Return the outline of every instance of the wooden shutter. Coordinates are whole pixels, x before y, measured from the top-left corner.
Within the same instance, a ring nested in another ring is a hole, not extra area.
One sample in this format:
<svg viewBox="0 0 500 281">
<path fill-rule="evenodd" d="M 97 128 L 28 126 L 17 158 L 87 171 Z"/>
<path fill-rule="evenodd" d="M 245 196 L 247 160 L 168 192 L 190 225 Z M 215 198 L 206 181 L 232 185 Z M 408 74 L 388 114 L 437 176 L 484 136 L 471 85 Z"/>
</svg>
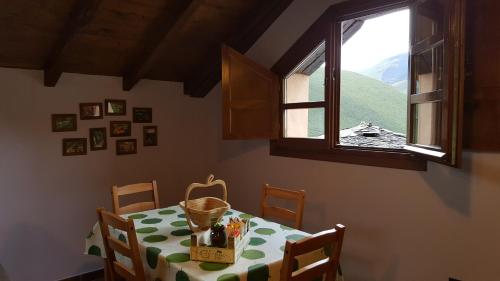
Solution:
<svg viewBox="0 0 500 281">
<path fill-rule="evenodd" d="M 408 102 L 408 143 L 406 149 L 421 155 L 430 160 L 453 166 L 459 166 L 461 158 L 464 69 L 464 34 L 465 0 L 416 0 L 411 8 L 411 31 L 410 88 Z"/>
<path fill-rule="evenodd" d="M 222 46 L 222 84 L 223 106 L 223 139 L 277 139 L 279 135 L 279 104 L 280 80 L 278 76 L 274 73 L 227 46 Z"/>
</svg>

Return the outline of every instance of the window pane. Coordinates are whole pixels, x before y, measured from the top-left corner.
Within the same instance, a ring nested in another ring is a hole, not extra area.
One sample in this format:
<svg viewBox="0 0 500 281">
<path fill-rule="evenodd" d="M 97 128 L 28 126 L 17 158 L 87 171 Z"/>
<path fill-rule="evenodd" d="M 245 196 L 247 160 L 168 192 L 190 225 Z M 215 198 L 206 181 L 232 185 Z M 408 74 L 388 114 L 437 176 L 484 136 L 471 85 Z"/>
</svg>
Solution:
<svg viewBox="0 0 500 281">
<path fill-rule="evenodd" d="M 415 88 L 413 92 L 418 94 L 423 93 L 427 93 L 443 89 L 443 46 L 438 47 L 433 49 L 416 56 L 415 56 L 414 60 L 415 74 Z"/>
<path fill-rule="evenodd" d="M 284 99 L 285 103 L 311 102 L 324 101 L 325 93 L 324 83 L 325 79 L 325 43 L 323 42 L 320 46 L 313 51 L 296 69 L 289 74 L 285 80 L 285 95 Z"/>
<path fill-rule="evenodd" d="M 427 102 L 429 103 L 416 104 L 412 105 L 413 109 L 413 143 L 428 146 L 441 147 L 441 109 L 442 105 L 441 102 Z"/>
<path fill-rule="evenodd" d="M 406 144 L 408 79 L 409 75 L 408 69 L 409 49 L 410 14 L 408 9 L 404 9 L 343 22 L 343 43 L 341 51 L 340 96 L 339 145 L 384 148 L 403 148 Z"/>
<path fill-rule="evenodd" d="M 420 42 L 433 36 L 434 35 L 440 35 L 442 38 L 444 13 L 444 9 L 442 1 L 438 0 L 429 0 L 419 5 L 416 10 L 415 29 L 415 39 L 416 43 Z"/>
<path fill-rule="evenodd" d="M 325 139 L 325 108 L 306 108 L 304 109 L 293 109 L 285 110 L 284 120 L 285 126 L 284 136 L 287 138 L 306 138 Z"/>
</svg>

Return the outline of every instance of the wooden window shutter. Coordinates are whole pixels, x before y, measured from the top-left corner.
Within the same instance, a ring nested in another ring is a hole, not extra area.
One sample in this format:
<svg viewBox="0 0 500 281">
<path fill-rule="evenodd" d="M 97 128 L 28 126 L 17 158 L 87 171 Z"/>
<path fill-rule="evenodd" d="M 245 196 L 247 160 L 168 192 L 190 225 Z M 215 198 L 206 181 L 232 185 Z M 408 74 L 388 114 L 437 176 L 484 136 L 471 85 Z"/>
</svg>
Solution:
<svg viewBox="0 0 500 281">
<path fill-rule="evenodd" d="M 461 161 L 464 76 L 464 34 L 465 0 L 415 0 L 411 8 L 412 33 L 410 87 L 408 113 L 409 124 L 408 139 L 408 145 L 404 148 L 423 156 L 429 160 L 453 166 L 459 166 Z"/>
<path fill-rule="evenodd" d="M 223 139 L 277 139 L 279 136 L 279 106 L 280 80 L 278 76 L 274 73 L 227 46 L 222 46 L 222 84 L 223 106 Z"/>
</svg>

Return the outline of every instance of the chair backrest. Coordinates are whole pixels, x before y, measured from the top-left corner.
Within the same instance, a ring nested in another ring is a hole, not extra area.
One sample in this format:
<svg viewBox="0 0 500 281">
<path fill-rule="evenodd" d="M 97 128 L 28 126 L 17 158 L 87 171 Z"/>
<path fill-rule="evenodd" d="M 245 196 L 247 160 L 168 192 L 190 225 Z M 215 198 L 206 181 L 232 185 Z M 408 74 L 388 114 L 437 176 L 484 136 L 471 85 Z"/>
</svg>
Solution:
<svg viewBox="0 0 500 281">
<path fill-rule="evenodd" d="M 140 255 L 134 223 L 132 219 L 126 220 L 117 215 L 100 208 L 97 211 L 100 227 L 109 268 L 110 280 L 117 280 L 116 276 L 118 275 L 128 281 L 145 281 L 145 276 L 143 266 Z M 114 229 L 121 230 L 127 233 L 127 237 L 128 245 L 118 239 L 113 237 L 110 235 L 109 226 L 113 227 Z M 126 257 L 130 258 L 133 267 L 131 269 L 116 259 L 115 251 Z"/>
<path fill-rule="evenodd" d="M 127 185 L 119 187 L 115 185 L 112 187 L 113 207 L 115 214 L 123 214 L 127 213 L 144 211 L 159 208 L 159 200 L 157 187 L 156 180 L 148 183 L 142 183 Z M 152 191 L 153 195 L 153 201 L 139 202 L 123 206 L 120 206 L 120 196 L 144 192 L 148 191 Z"/>
<path fill-rule="evenodd" d="M 261 217 L 266 218 L 272 217 L 280 219 L 287 220 L 292 222 L 291 226 L 297 229 L 302 229 L 303 208 L 304 210 L 305 190 L 294 191 L 281 188 L 273 187 L 266 183 L 263 187 L 261 205 Z M 273 206 L 269 206 L 268 198 L 277 198 L 286 200 L 295 201 L 296 203 L 296 207 L 295 211 L 281 207 Z"/>
<path fill-rule="evenodd" d="M 335 281 L 336 279 L 345 228 L 345 226 L 341 225 L 335 225 L 337 226 L 333 229 L 321 232 L 314 235 L 295 242 L 287 241 L 285 247 L 284 258 L 280 274 L 280 281 L 311 281 L 326 275 L 326 279 L 320 279 L 318 280 Z M 325 253 L 328 257 L 298 269 L 294 268 L 294 261 L 296 257 L 322 248 L 325 249 Z"/>
</svg>

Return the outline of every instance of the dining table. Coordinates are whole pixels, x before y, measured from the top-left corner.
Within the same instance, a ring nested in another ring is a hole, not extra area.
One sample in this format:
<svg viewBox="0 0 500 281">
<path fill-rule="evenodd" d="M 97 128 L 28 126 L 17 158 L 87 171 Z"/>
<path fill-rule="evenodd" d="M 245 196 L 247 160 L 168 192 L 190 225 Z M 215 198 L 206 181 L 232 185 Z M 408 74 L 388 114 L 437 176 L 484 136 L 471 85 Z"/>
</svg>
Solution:
<svg viewBox="0 0 500 281">
<path fill-rule="evenodd" d="M 249 243 L 234 264 L 194 261 L 190 259 L 190 237 L 193 232 L 189 228 L 184 211 L 180 206 L 171 206 L 169 207 L 122 215 L 123 218 L 130 218 L 134 221 L 141 258 L 143 262 L 145 273 L 148 280 L 161 281 L 255 281 L 280 280 L 280 270 L 283 259 L 285 245 L 287 240 L 296 241 L 309 236 L 308 233 L 246 213 L 231 209 L 226 212 L 222 219 L 222 224 L 226 225 L 231 217 L 250 220 L 250 231 L 245 235 L 250 235 Z M 99 223 L 96 223 L 91 231 L 85 239 L 85 254 L 106 258 Z M 298 269 L 324 258 L 326 249 L 320 250 L 297 257 L 294 261 L 294 267 Z M 110 235 L 124 242 L 127 241 L 126 233 L 121 231 L 110 228 Z M 116 255 L 119 260 L 130 264 L 126 257 Z"/>
</svg>

